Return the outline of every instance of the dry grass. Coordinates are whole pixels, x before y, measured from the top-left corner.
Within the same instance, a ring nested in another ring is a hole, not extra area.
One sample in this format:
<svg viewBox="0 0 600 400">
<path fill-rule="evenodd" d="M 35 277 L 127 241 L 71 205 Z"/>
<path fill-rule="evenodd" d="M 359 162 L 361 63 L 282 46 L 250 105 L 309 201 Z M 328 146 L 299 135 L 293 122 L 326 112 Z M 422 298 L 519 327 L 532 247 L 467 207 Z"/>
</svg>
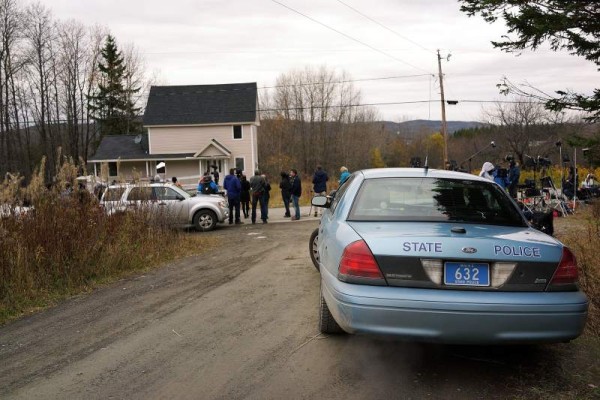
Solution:
<svg viewBox="0 0 600 400">
<path fill-rule="evenodd" d="M 17 177 L 5 180 L 0 187 L 0 198 L 4 205 L 4 216 L 0 217 L 0 323 L 37 308 L 52 304 L 58 299 L 89 289 L 95 285 L 117 279 L 136 271 L 147 269 L 177 258 L 197 253 L 215 245 L 211 240 L 200 236 L 191 237 L 180 230 L 175 230 L 163 221 L 157 222 L 140 212 L 108 217 L 89 194 L 83 189 L 66 190 L 69 186 L 74 188 L 75 166 L 71 163 L 64 165 L 59 173 L 56 185 L 49 191 L 43 184 L 43 166 L 27 187 L 21 187 L 21 180 Z M 24 214 L 19 211 L 25 200 L 34 207 Z"/>
<path fill-rule="evenodd" d="M 600 336 L 600 201 L 597 200 L 590 205 L 579 210 L 578 214 L 556 221 L 558 226 L 557 237 L 575 253 L 578 262 L 580 275 L 579 282 L 582 289 L 586 294 L 590 302 L 587 330 L 591 335 Z"/>
</svg>

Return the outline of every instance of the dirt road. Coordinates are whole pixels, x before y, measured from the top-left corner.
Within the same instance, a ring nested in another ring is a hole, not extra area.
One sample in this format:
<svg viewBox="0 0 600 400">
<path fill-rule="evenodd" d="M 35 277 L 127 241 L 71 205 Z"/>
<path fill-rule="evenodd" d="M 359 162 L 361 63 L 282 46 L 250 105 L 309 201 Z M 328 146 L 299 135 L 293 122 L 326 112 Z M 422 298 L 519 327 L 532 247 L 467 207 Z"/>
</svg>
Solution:
<svg viewBox="0 0 600 400">
<path fill-rule="evenodd" d="M 56 307 L 0 328 L 0 398 L 41 399 L 242 399 L 331 398 L 335 399 L 402 398 L 454 398 L 459 399 L 528 397 L 524 390 L 550 384 L 560 385 L 571 377 L 569 369 L 579 356 L 577 344 L 531 347 L 459 347 L 396 342 L 364 337 L 318 335 L 317 318 L 319 276 L 310 263 L 306 241 L 318 222 L 313 220 L 263 225 L 224 226 L 211 234 L 222 238 L 222 247 L 204 256 L 186 259 L 139 277 L 122 281 L 88 295 L 79 296 Z"/>
</svg>

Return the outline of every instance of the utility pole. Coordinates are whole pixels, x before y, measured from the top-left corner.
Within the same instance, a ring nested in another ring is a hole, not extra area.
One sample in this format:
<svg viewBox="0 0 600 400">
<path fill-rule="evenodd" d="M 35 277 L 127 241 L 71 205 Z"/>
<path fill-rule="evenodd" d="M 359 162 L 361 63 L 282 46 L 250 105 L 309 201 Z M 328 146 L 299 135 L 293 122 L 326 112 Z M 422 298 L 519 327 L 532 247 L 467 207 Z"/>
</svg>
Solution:
<svg viewBox="0 0 600 400">
<path fill-rule="evenodd" d="M 442 120 L 442 124 L 441 129 L 444 141 L 443 157 L 444 159 L 444 169 L 448 167 L 449 163 L 448 154 L 448 144 L 447 127 L 445 107 L 445 101 L 443 79 L 443 75 L 442 71 L 441 62 L 440 50 L 438 48 L 437 53 L 438 61 L 439 77 L 441 93 L 441 102 Z"/>
</svg>

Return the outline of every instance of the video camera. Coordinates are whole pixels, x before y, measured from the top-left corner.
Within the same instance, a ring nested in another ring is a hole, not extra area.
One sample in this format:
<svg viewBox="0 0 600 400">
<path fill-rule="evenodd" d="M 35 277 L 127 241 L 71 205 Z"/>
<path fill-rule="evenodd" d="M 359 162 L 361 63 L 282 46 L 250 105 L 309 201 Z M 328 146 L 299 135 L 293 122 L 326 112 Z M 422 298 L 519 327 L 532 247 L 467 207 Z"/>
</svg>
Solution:
<svg viewBox="0 0 600 400">
<path fill-rule="evenodd" d="M 528 159 L 525 162 L 525 166 L 528 167 L 532 167 L 534 168 L 539 166 L 540 167 L 548 167 L 552 165 L 552 161 L 549 158 L 540 156 L 534 157 L 528 156 L 530 155 L 526 155 L 524 156 Z"/>
<path fill-rule="evenodd" d="M 549 158 L 545 157 L 538 156 L 537 159 L 537 164 L 541 166 L 542 167 L 548 167 L 552 165 L 552 161 Z"/>
<path fill-rule="evenodd" d="M 509 154 L 504 157 L 504 161 L 509 162 L 510 162 L 514 161 L 514 157 L 513 156 Z"/>
</svg>

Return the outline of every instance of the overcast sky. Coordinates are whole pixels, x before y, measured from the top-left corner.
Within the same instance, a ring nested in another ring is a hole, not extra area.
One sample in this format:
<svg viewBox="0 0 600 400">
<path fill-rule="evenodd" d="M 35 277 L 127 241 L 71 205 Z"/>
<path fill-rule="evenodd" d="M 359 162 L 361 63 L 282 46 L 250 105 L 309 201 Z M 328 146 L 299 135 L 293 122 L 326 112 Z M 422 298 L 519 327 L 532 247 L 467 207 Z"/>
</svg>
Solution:
<svg viewBox="0 0 600 400">
<path fill-rule="evenodd" d="M 441 49 L 443 55 L 452 54 L 449 62 L 444 61 L 446 99 L 488 101 L 507 98 L 499 95 L 496 85 L 504 75 L 516 82 L 527 82 L 547 92 L 568 88 L 588 93 L 599 83 L 599 75 L 594 65 L 578 57 L 542 50 L 534 53 L 526 51 L 519 56 L 503 53 L 493 48 L 489 41 L 498 39 L 507 32 L 501 22 L 490 26 L 479 17 L 469 18 L 459 11 L 459 2 L 454 0 L 342 0 L 348 5 L 396 32 L 392 33 L 349 8 L 337 0 L 276 0 L 374 48 L 379 52 L 330 30 L 270 0 L 44 0 L 58 20 L 75 19 L 89 25 L 98 24 L 106 27 L 116 36 L 118 43 L 133 43 L 145 57 L 148 70 L 158 72 L 164 84 L 210 84 L 244 82 L 257 82 L 259 87 L 272 85 L 279 74 L 308 65 L 326 65 L 339 71 L 345 71 L 354 79 L 362 79 L 424 74 L 417 77 L 357 82 L 364 103 L 406 102 L 439 99 L 439 82 L 429 76 L 437 73 L 436 49 Z M 440 102 L 434 103 L 377 106 L 382 118 L 395 121 L 410 119 L 440 119 Z M 486 104 L 461 103 L 447 107 L 448 120 L 479 120 Z"/>
</svg>

